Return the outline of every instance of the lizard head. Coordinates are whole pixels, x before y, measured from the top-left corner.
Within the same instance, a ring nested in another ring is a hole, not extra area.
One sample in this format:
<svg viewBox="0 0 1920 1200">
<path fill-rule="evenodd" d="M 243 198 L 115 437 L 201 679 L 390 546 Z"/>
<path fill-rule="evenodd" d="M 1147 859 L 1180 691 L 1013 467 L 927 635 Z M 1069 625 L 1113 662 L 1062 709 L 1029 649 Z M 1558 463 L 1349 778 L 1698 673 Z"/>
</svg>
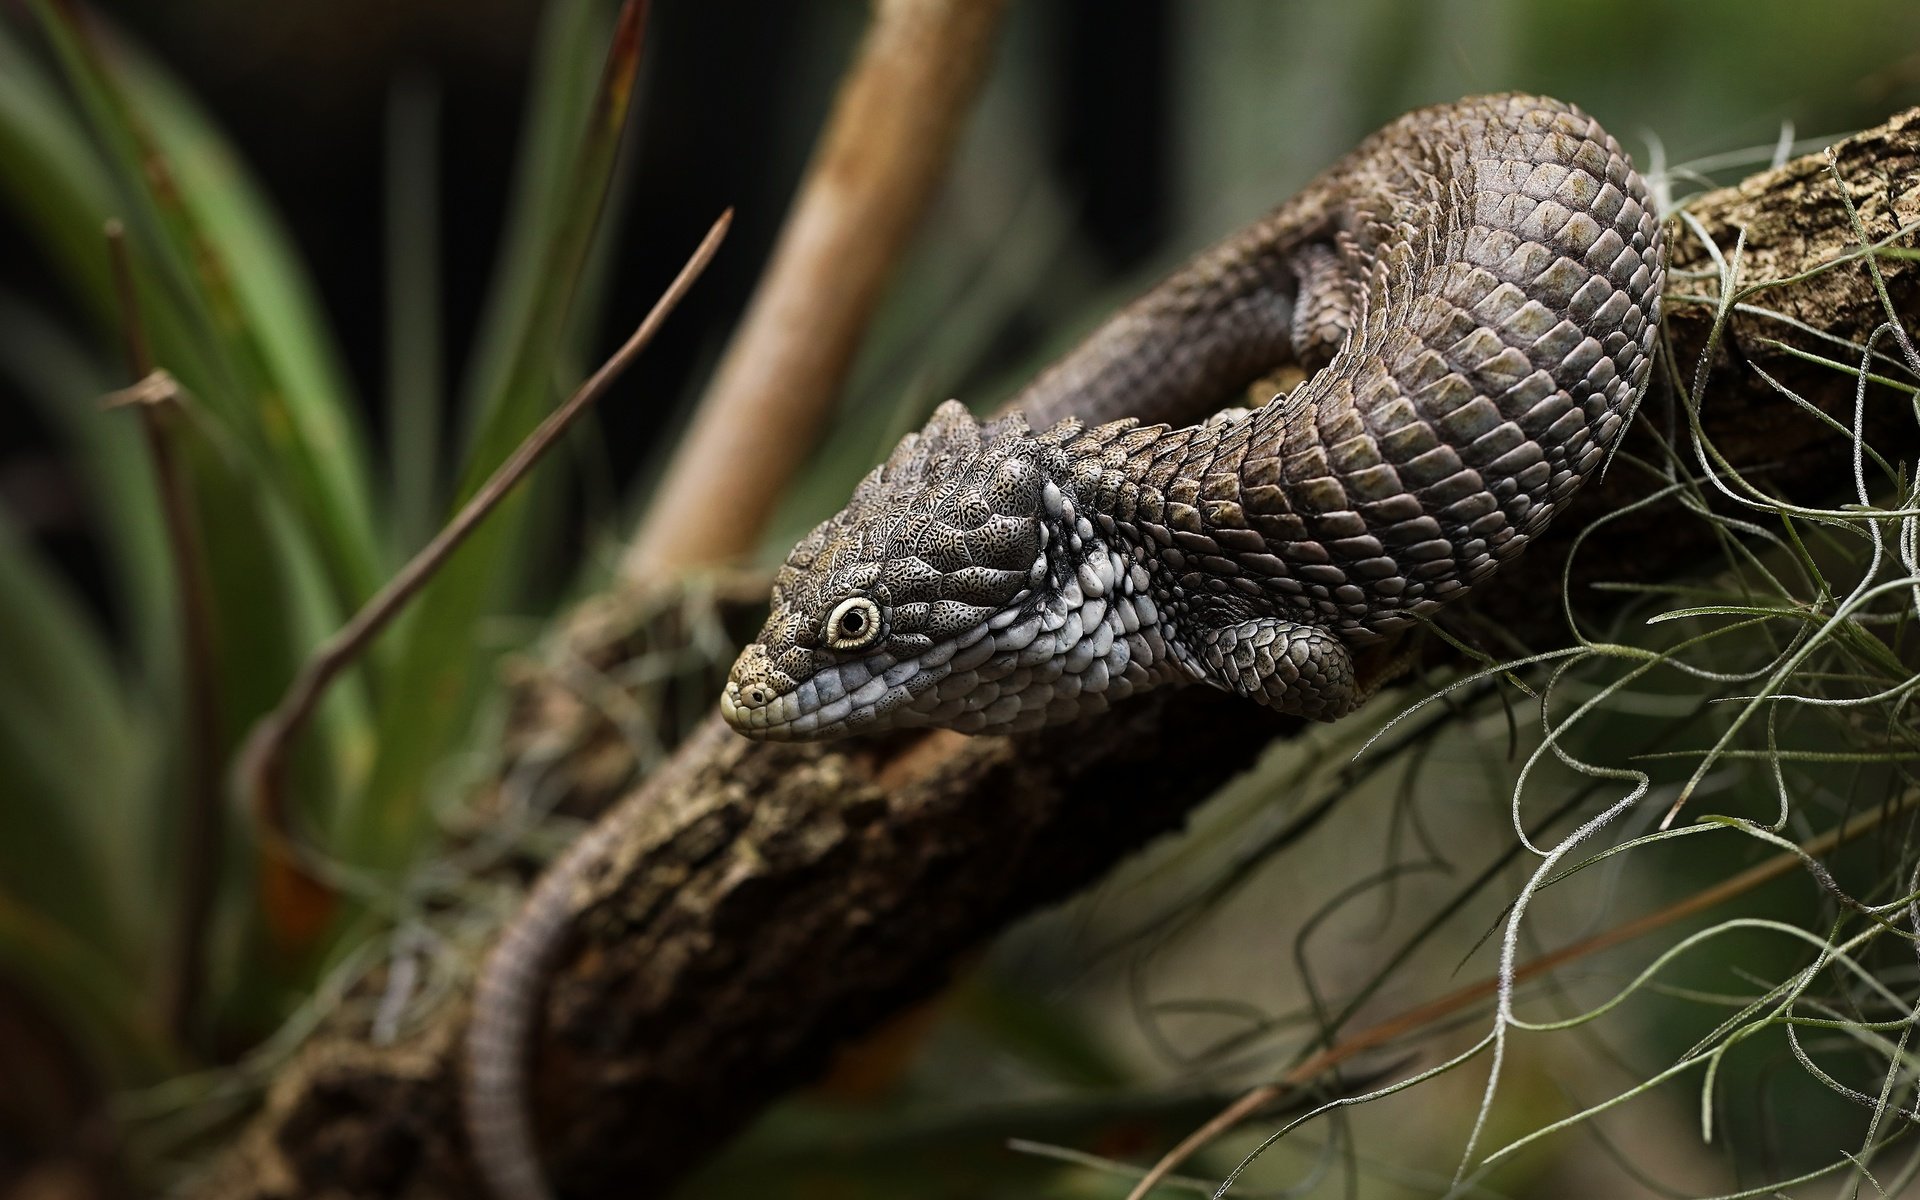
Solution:
<svg viewBox="0 0 1920 1200">
<path fill-rule="evenodd" d="M 976 674 L 1009 630 L 1030 622 L 1029 643 L 1039 634 L 1038 614 L 1057 590 L 1063 548 L 1047 520 L 1050 503 L 1057 513 L 1062 494 L 1052 479 L 1065 473 L 1066 456 L 1057 439 L 1034 436 L 1018 413 L 981 425 L 958 403 L 949 401 L 860 482 L 846 508 L 819 525 L 795 547 L 776 576 L 768 622 L 733 667 L 720 704 L 726 720 L 743 735 L 770 740 L 811 740 L 911 726 L 940 725 L 976 732 L 1012 728 L 1027 704 L 1010 695 L 999 708 Z"/>
</svg>

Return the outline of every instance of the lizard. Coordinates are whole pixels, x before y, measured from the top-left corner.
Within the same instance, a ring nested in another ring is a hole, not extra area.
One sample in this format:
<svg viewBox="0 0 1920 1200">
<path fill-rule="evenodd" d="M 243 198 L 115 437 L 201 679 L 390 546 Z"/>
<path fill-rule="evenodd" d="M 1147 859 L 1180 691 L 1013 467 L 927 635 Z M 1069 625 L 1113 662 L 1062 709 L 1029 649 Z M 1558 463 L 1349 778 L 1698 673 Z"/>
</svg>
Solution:
<svg viewBox="0 0 1920 1200">
<path fill-rule="evenodd" d="M 735 730 L 765 740 L 817 739 L 914 726 L 1006 734 L 1085 717 L 1156 686 L 1204 682 L 1302 719 L 1336 720 L 1366 698 L 1353 656 L 1464 595 L 1522 549 L 1601 463 L 1626 423 L 1651 367 L 1662 283 L 1660 220 L 1645 185 L 1618 144 L 1577 108 L 1540 98 L 1505 94 L 1417 111 L 1392 123 L 1276 213 L 1209 251 L 1093 335 L 1006 414 L 983 424 L 952 400 L 860 482 L 847 506 L 798 543 L 775 578 L 768 621 L 733 666 L 719 705 Z M 1185 423 L 1145 423 L 1127 405 L 1214 402 L 1286 357 L 1314 374 L 1285 396 Z"/>
<path fill-rule="evenodd" d="M 1354 657 L 1468 593 L 1536 535 L 1614 447 L 1649 379 L 1665 274 L 1660 219 L 1648 188 L 1619 144 L 1579 108 L 1544 97 L 1501 93 L 1418 110 L 1389 123 L 1270 214 L 1200 254 L 1096 330 L 987 422 L 950 400 L 859 483 L 847 505 L 796 545 L 775 578 L 766 625 L 733 666 L 718 705 L 728 726 L 752 739 L 811 740 L 923 726 L 994 735 L 1080 719 L 1154 687 L 1206 683 L 1303 719 L 1337 720 L 1367 698 Z M 617 809 L 549 868 L 480 971 L 468 1030 L 464 1103 L 470 1148 L 482 1178 L 500 1200 L 548 1198 L 526 1104 L 526 1052 L 543 974 L 566 930 L 569 896 L 616 839 Z M 1253 409 L 1220 405 L 1287 365 L 1309 373 L 1295 389 Z"/>
</svg>

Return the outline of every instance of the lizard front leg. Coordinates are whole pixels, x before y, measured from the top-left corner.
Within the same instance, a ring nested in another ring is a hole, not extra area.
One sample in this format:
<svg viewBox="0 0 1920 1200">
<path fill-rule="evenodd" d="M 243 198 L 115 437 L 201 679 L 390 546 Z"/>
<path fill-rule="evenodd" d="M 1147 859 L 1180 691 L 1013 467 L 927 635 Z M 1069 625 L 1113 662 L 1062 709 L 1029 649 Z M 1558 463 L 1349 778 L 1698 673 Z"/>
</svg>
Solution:
<svg viewBox="0 0 1920 1200">
<path fill-rule="evenodd" d="M 1191 637 L 1192 662 L 1203 680 L 1283 713 L 1313 720 L 1330 721 L 1350 713 L 1366 697 L 1358 684 L 1352 651 L 1335 634 L 1319 626 L 1273 617 L 1256 617 L 1201 626 Z"/>
</svg>

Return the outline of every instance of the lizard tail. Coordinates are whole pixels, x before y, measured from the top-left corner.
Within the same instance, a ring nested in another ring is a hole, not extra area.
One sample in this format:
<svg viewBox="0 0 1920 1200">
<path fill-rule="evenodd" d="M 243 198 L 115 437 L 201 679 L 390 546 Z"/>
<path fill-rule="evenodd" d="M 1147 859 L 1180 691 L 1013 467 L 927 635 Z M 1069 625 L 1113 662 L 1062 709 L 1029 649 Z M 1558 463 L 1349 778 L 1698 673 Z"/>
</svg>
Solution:
<svg viewBox="0 0 1920 1200">
<path fill-rule="evenodd" d="M 538 880 L 523 907 L 490 952 L 476 980 L 466 1038 L 462 1105 L 470 1157 L 493 1200 L 553 1200 L 542 1168 L 527 1096 L 531 1036 L 546 978 L 572 920 L 575 888 L 614 842 L 619 823 L 602 820 L 581 836 Z"/>
</svg>

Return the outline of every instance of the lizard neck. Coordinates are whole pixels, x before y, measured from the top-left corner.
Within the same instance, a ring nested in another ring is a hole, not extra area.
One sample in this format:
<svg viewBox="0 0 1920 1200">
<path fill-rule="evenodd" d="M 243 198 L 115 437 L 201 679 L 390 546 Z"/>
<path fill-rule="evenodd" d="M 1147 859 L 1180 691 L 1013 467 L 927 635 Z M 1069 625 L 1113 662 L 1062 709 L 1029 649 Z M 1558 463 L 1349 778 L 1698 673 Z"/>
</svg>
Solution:
<svg viewBox="0 0 1920 1200">
<path fill-rule="evenodd" d="M 1191 502 L 1170 497 L 1166 482 L 1184 496 L 1177 474 L 1180 460 L 1207 453 L 1217 430 L 1206 425 L 1175 429 L 1126 421 L 1077 431 L 1062 444 L 1042 496 L 1049 588 L 1034 601 L 1044 610 L 1059 614 L 1077 613 L 1080 627 L 1090 632 L 1103 625 L 1114 643 L 1123 643 L 1132 686 L 1117 689 L 1123 694 L 1142 685 L 1198 678 L 1197 664 L 1178 632 L 1195 599 L 1184 591 L 1185 558 L 1178 535 L 1162 518 L 1170 506 Z M 1107 689 L 1086 688 L 1080 700 L 1081 711 L 1097 711 L 1122 695 L 1098 693 Z M 1105 655 L 1105 637 L 1096 648 Z M 1097 674 L 1087 683 L 1104 683 Z M 1070 660 L 1070 673 L 1080 665 Z"/>
</svg>

